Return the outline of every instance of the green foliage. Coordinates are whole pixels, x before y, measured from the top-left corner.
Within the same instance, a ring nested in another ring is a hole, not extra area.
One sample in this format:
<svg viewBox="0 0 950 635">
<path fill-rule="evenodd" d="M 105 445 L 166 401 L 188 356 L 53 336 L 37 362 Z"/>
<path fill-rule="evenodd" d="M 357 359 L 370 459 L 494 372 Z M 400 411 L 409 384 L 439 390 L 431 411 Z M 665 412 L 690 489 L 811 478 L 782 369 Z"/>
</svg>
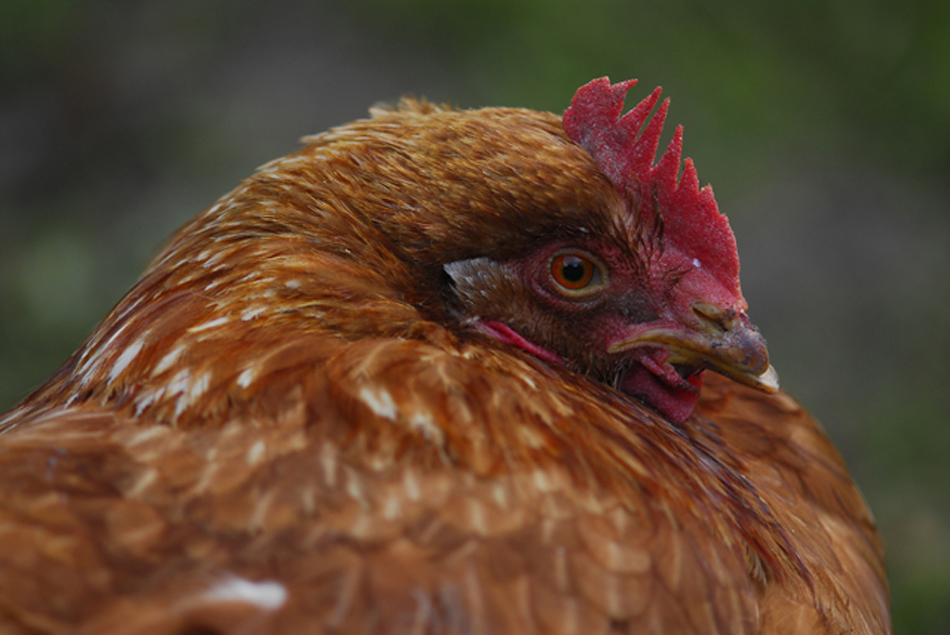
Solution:
<svg viewBox="0 0 950 635">
<path fill-rule="evenodd" d="M 950 160 L 950 70 L 950 5 L 940 0 L 919 0 L 915 2 L 847 0 L 805 2 L 681 0 L 659 3 L 612 0 L 495 1 L 371 0 L 344 5 L 394 45 L 448 53 L 483 86 L 492 103 L 514 103 L 555 110 L 564 108 L 564 95 L 589 78 L 606 74 L 615 79 L 638 76 L 648 85 L 661 82 L 676 93 L 678 118 L 699 122 L 704 138 L 690 140 L 695 153 L 730 151 L 723 163 L 740 167 L 736 174 L 716 175 L 715 182 L 748 174 L 742 157 L 757 156 L 757 144 L 845 144 L 860 152 L 874 152 L 881 161 L 905 169 L 935 169 L 950 165 Z"/>
</svg>

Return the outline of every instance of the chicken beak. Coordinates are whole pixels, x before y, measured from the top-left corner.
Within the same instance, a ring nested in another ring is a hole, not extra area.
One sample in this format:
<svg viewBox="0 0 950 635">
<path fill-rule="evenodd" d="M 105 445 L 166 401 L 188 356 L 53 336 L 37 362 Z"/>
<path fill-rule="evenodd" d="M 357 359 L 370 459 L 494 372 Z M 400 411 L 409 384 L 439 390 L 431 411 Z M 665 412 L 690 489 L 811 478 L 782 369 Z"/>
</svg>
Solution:
<svg viewBox="0 0 950 635">
<path fill-rule="evenodd" d="M 634 333 L 609 347 L 608 353 L 615 354 L 641 347 L 663 347 L 671 353 L 666 363 L 709 369 L 743 384 L 767 393 L 776 393 L 779 388 L 778 374 L 769 363 L 766 341 L 744 313 L 725 311 L 711 304 L 699 302 L 692 305 L 695 320 L 689 327 L 668 323 L 634 329 Z"/>
</svg>

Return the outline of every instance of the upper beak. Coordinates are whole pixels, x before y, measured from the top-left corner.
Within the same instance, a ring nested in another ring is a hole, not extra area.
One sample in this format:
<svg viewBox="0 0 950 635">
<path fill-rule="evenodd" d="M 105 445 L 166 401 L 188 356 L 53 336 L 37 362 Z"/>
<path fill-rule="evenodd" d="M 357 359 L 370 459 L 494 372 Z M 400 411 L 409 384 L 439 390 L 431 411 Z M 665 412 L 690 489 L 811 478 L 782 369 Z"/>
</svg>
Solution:
<svg viewBox="0 0 950 635">
<path fill-rule="evenodd" d="M 744 313 L 724 310 L 711 304 L 699 302 L 692 305 L 696 320 L 695 326 L 687 327 L 671 324 L 642 330 L 608 347 L 609 354 L 618 353 L 638 347 L 652 345 L 666 348 L 672 354 L 665 362 L 710 369 L 743 384 L 768 393 L 775 393 L 779 390 L 778 374 L 769 363 L 766 341 Z"/>
</svg>

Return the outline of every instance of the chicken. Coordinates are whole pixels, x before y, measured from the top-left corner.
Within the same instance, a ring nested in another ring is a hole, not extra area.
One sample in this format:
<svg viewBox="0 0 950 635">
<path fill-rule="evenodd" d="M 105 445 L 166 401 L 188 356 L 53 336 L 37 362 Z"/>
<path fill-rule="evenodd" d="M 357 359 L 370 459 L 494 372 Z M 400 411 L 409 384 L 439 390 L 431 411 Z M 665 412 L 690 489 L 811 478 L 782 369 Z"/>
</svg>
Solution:
<svg viewBox="0 0 950 635">
<path fill-rule="evenodd" d="M 50 380 L 0 420 L 0 633 L 292 633 L 493 634 L 702 633 L 888 633 L 890 622 L 883 552 L 872 518 L 840 457 L 818 424 L 779 387 L 762 338 L 747 317 L 733 232 L 688 158 L 681 169 L 682 129 L 654 164 L 667 106 L 658 89 L 621 118 L 631 81 L 611 85 L 604 77 L 581 88 L 563 117 L 521 109 L 454 110 L 411 99 L 307 140 L 303 150 L 272 162 L 179 231 L 135 286 Z"/>
</svg>

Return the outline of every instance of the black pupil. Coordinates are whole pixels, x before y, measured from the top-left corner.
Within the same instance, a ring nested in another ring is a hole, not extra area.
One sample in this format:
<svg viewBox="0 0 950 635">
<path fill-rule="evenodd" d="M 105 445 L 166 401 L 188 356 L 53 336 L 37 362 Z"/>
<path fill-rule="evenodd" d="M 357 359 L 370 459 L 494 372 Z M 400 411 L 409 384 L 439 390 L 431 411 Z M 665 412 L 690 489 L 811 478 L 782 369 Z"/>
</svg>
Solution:
<svg viewBox="0 0 950 635">
<path fill-rule="evenodd" d="M 578 282 L 584 278 L 586 271 L 583 262 L 575 258 L 573 259 L 565 259 L 562 270 L 562 275 L 564 279 L 570 282 Z"/>
</svg>

